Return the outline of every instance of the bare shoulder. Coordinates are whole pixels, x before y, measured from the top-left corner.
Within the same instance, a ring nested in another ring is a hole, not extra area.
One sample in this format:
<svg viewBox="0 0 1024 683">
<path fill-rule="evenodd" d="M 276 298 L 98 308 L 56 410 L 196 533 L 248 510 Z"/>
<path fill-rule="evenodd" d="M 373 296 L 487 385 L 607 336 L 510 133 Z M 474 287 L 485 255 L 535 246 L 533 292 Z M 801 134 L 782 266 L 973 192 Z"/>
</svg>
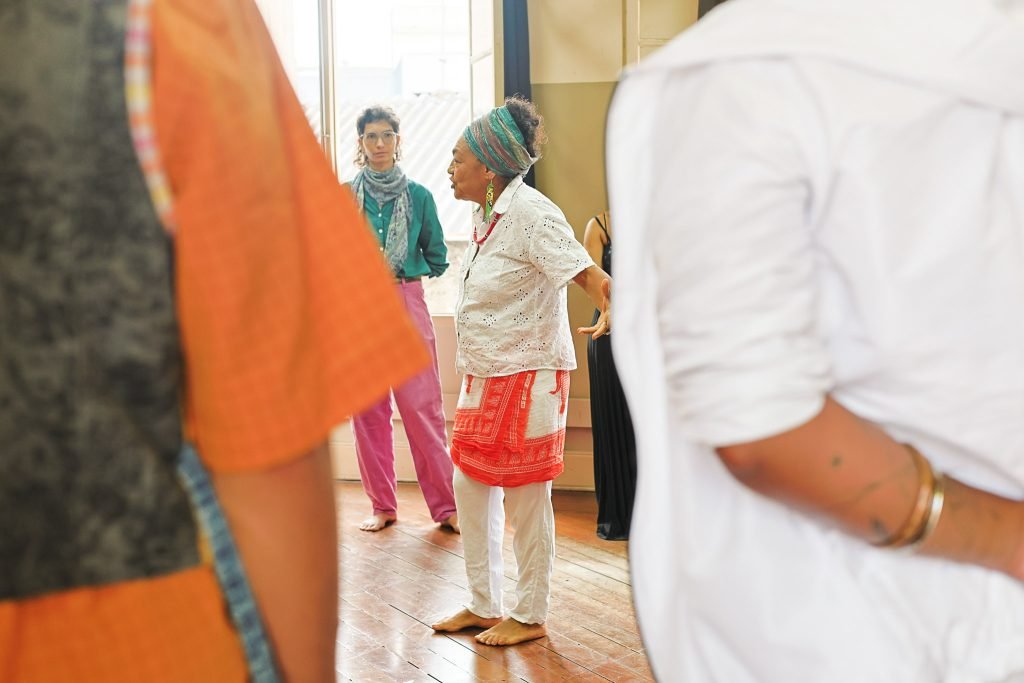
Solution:
<svg viewBox="0 0 1024 683">
<path fill-rule="evenodd" d="M 607 212 L 602 212 L 590 218 L 585 227 L 584 240 L 597 240 L 603 245 L 609 241 L 610 235 L 610 226 L 608 220 Z"/>
</svg>

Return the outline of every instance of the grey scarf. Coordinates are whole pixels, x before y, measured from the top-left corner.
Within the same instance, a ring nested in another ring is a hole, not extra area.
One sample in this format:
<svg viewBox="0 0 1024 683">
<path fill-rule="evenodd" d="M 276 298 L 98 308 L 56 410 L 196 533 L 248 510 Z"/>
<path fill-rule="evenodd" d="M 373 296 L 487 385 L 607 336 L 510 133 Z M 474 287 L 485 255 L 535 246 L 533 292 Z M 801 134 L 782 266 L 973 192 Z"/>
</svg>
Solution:
<svg viewBox="0 0 1024 683">
<path fill-rule="evenodd" d="M 408 255 L 409 229 L 411 197 L 408 187 L 408 179 L 397 164 L 387 171 L 378 172 L 366 167 L 359 171 L 352 184 L 360 209 L 365 211 L 364 195 L 368 192 L 381 208 L 390 201 L 396 200 L 389 223 L 385 246 L 385 258 L 391 269 L 396 275 L 400 273 Z"/>
</svg>

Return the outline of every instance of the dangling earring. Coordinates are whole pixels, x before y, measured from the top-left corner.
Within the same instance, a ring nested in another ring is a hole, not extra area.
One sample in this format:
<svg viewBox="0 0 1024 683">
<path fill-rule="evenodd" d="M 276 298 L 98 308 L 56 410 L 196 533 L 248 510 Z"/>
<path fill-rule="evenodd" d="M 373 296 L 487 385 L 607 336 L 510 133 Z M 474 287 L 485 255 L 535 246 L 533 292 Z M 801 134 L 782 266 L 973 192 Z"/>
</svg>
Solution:
<svg viewBox="0 0 1024 683">
<path fill-rule="evenodd" d="M 493 182 L 491 181 L 486 188 L 485 199 L 485 219 L 489 219 L 493 208 L 494 200 L 494 191 Z"/>
</svg>

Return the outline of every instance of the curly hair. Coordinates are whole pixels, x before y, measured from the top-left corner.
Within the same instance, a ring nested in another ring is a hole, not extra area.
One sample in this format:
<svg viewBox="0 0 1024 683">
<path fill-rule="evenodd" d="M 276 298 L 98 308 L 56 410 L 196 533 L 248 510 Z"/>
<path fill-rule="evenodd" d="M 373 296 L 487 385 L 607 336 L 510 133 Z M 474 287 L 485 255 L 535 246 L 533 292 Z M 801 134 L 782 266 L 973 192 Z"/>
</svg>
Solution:
<svg viewBox="0 0 1024 683">
<path fill-rule="evenodd" d="M 367 162 L 361 139 L 367 124 L 382 121 L 391 125 L 395 133 L 399 133 L 400 125 L 400 119 L 392 108 L 384 105 L 373 105 L 363 110 L 356 119 L 357 138 L 355 156 L 353 160 L 354 164 L 361 169 Z M 395 153 L 395 161 L 401 160 L 401 148 L 396 146 Z"/>
<path fill-rule="evenodd" d="M 548 140 L 547 134 L 544 125 L 543 117 L 536 108 L 535 104 L 519 95 L 506 98 L 504 105 L 512 116 L 525 139 L 527 150 L 532 157 L 540 157 L 540 149 Z"/>
</svg>

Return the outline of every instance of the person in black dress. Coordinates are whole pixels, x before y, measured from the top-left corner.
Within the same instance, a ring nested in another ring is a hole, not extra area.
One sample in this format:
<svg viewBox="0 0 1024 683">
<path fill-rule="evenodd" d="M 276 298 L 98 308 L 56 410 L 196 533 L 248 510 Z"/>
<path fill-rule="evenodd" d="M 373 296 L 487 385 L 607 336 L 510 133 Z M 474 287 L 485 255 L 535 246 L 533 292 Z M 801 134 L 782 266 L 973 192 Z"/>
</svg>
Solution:
<svg viewBox="0 0 1024 683">
<path fill-rule="evenodd" d="M 594 455 L 595 486 L 598 505 L 597 536 L 606 540 L 628 540 L 636 483 L 636 453 L 633 427 L 626 401 L 613 360 L 610 336 L 588 340 L 588 360 L 591 389 L 591 408 Z M 583 243 L 595 262 L 600 263 L 605 272 L 611 273 L 611 227 L 607 212 L 602 212 L 587 223 Z M 599 313 L 595 310 L 595 322 Z"/>
</svg>

